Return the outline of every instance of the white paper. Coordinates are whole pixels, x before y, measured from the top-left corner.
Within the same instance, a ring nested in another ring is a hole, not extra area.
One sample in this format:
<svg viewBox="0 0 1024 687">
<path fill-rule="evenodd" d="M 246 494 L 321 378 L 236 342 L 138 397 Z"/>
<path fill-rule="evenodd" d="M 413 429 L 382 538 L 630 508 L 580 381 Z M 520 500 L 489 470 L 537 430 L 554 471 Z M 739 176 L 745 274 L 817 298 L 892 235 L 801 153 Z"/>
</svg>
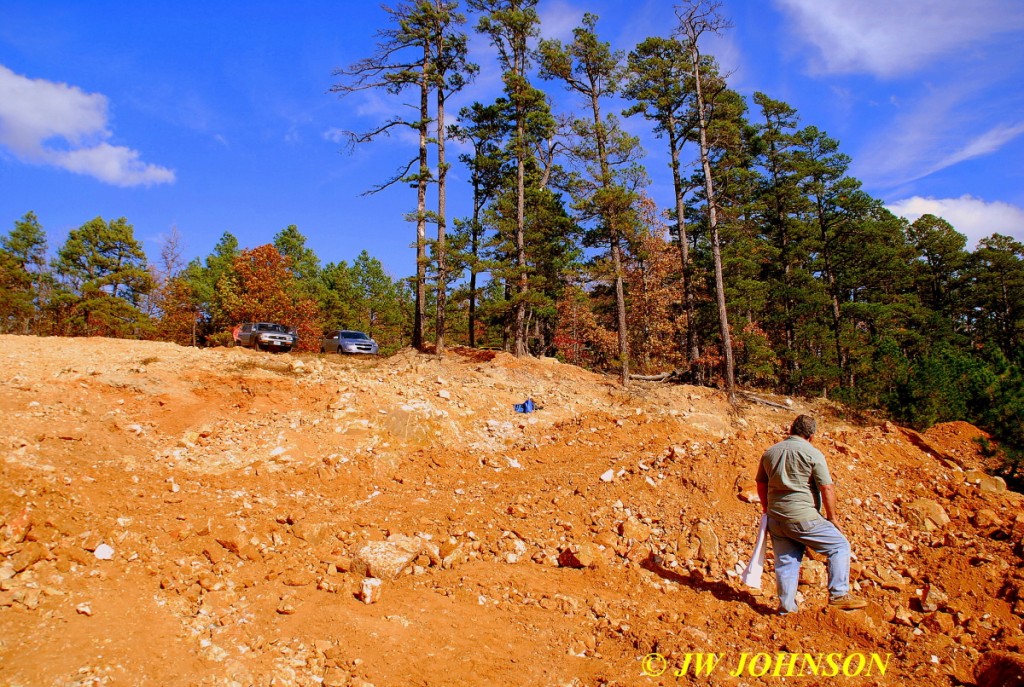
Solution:
<svg viewBox="0 0 1024 687">
<path fill-rule="evenodd" d="M 767 538 L 767 514 L 761 516 L 760 526 L 751 560 L 743 570 L 741 574 L 741 581 L 748 587 L 760 590 L 766 554 Z"/>
</svg>

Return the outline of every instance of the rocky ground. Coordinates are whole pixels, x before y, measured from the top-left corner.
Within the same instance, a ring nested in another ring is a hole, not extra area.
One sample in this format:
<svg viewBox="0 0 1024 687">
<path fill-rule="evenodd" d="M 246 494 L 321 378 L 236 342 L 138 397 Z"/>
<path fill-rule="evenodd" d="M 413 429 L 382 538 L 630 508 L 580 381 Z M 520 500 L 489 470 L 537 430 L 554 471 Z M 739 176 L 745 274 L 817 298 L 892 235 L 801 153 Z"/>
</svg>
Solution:
<svg viewBox="0 0 1024 687">
<path fill-rule="evenodd" d="M 388 359 L 269 354 L 239 349 L 194 350 L 165 343 L 4 336 L 0 351 L 0 685 L 297 685 L 312 687 L 415 685 L 744 685 L 788 683 L 823 685 L 1015 685 L 1024 648 L 1024 518 L 1020 496 L 985 474 L 977 428 L 954 422 L 921 434 L 883 422 L 855 421 L 827 402 L 759 395 L 731 409 L 721 393 L 705 388 L 646 383 L 624 390 L 610 379 L 550 360 L 517 360 L 503 353 L 457 350 L 441 358 L 404 351 Z M 857 613 L 827 609 L 822 560 L 806 561 L 801 613 L 775 617 L 770 554 L 762 591 L 745 588 L 735 572 L 752 551 L 759 513 L 752 476 L 762 449 L 778 440 L 798 411 L 819 417 L 818 444 L 830 459 L 853 552 L 855 585 L 870 607 Z M 853 658 L 838 674 L 807 677 L 804 655 Z M 696 653 L 723 655 L 716 669 L 695 676 Z M 758 668 L 736 669 L 760 652 L 775 661 L 762 677 Z M 779 654 L 799 657 L 798 678 L 776 664 Z M 529 396 L 538 406 L 530 415 L 512 410 Z"/>
</svg>

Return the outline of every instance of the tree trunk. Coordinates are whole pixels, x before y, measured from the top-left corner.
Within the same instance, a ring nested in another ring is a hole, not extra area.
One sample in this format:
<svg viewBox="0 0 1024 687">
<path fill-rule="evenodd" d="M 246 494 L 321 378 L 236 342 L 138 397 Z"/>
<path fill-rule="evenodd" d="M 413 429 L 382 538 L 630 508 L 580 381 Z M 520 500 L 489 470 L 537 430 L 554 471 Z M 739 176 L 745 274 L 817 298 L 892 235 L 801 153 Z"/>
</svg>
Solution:
<svg viewBox="0 0 1024 687">
<path fill-rule="evenodd" d="M 468 321 L 468 344 L 470 348 L 476 348 L 476 307 L 477 285 L 477 275 L 475 263 L 470 269 L 469 290 Z M 471 230 L 474 234 L 471 236 L 472 252 L 474 259 L 477 254 L 478 248 L 478 244 L 475 227 Z"/>
<path fill-rule="evenodd" d="M 514 309 L 514 356 L 521 357 L 529 355 L 527 343 L 525 315 L 526 307 L 526 296 L 528 292 L 528 278 L 526 266 L 525 229 L 525 119 L 526 113 L 521 111 L 517 113 L 516 133 L 517 139 L 517 196 L 515 240 L 516 246 L 517 284 L 517 297 Z"/>
<path fill-rule="evenodd" d="M 681 177 L 679 160 L 680 150 L 679 138 L 675 131 L 676 122 L 673 116 L 669 123 L 669 129 L 671 164 L 675 197 L 683 293 L 684 315 L 684 323 L 686 330 L 686 358 L 691 368 L 700 357 L 700 353 L 695 330 L 695 307 L 691 281 L 692 277 L 685 220 L 685 212 L 684 191 Z"/>
<path fill-rule="evenodd" d="M 708 127 L 705 111 L 705 103 L 699 64 L 700 55 L 695 41 L 691 41 L 691 54 L 693 63 L 697 104 L 701 161 L 705 184 L 709 223 L 711 233 L 717 301 L 723 352 L 723 369 L 728 397 L 731 404 L 736 404 L 733 355 L 724 289 L 717 209 L 712 172 L 709 157 L 709 147 L 707 135 Z"/>
<path fill-rule="evenodd" d="M 847 364 L 841 342 L 841 312 L 829 246 L 827 224 L 825 218 L 825 213 L 820 196 L 817 201 L 818 220 L 821 242 L 821 248 L 832 309 L 832 324 L 834 343 L 836 354 L 836 361 L 840 371 L 839 377 L 842 381 L 847 368 Z"/>
<path fill-rule="evenodd" d="M 437 241 L 436 247 L 437 267 L 436 324 L 436 346 L 435 353 L 439 356 L 443 356 L 445 344 L 447 280 L 446 249 L 446 183 L 447 169 L 445 143 L 447 135 L 445 129 L 445 97 L 442 83 L 438 87 L 436 100 L 437 108 L 437 120 L 438 190 Z"/>
<path fill-rule="evenodd" d="M 427 153 L 428 126 L 429 120 L 428 98 L 429 92 L 429 52 L 424 47 L 420 100 L 419 143 L 419 170 L 417 188 L 417 218 L 415 306 L 413 338 L 412 345 L 418 350 L 423 350 L 425 343 L 426 296 L 426 195 L 429 171 Z"/>
</svg>

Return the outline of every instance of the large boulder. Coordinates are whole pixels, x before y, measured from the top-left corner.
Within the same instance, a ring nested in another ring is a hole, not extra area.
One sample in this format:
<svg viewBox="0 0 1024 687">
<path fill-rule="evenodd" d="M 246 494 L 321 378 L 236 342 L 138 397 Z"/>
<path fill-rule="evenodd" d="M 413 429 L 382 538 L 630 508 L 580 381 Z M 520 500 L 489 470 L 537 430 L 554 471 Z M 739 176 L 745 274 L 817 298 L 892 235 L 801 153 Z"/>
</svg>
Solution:
<svg viewBox="0 0 1024 687">
<path fill-rule="evenodd" d="M 989 475 L 979 470 L 970 470 L 965 473 L 964 478 L 968 483 L 977 485 L 982 492 L 993 493 L 1005 492 L 1007 488 L 1005 481 L 1001 477 Z"/>
<path fill-rule="evenodd" d="M 945 526 L 950 523 L 950 519 L 940 504 L 933 500 L 922 498 L 902 506 L 904 517 L 911 526 L 921 531 L 930 532 Z"/>
<path fill-rule="evenodd" d="M 366 543 L 356 554 L 353 560 L 352 571 L 365 576 L 386 580 L 392 580 L 405 571 L 420 554 L 429 551 L 425 541 L 421 538 L 395 534 L 389 537 L 387 541 Z"/>
</svg>

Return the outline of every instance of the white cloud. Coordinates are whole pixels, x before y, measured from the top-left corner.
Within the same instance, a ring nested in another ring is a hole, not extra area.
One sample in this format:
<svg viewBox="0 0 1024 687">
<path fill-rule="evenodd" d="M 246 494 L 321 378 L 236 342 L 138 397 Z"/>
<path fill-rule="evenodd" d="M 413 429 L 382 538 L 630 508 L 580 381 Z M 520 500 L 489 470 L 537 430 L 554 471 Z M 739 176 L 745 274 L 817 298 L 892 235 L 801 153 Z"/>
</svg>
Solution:
<svg viewBox="0 0 1024 687">
<path fill-rule="evenodd" d="M 968 3 L 958 0 L 846 0 L 775 0 L 776 4 L 795 19 L 800 36 L 818 49 L 821 59 L 816 69 L 826 72 L 868 72 L 884 78 L 910 73 L 942 56 L 949 55 L 999 34 L 1024 29 L 1024 4 L 1017 0 L 972 0 Z"/>
<path fill-rule="evenodd" d="M 1024 241 L 1024 208 L 1000 201 L 988 202 L 970 195 L 964 195 L 957 198 L 936 198 L 915 196 L 887 204 L 888 209 L 895 214 L 912 221 L 927 213 L 941 217 L 946 220 L 958 231 L 968 237 L 968 247 L 973 248 L 980 239 L 999 233 Z"/>
<path fill-rule="evenodd" d="M 21 161 L 55 166 L 79 174 L 87 175 L 116 186 L 144 186 L 173 182 L 176 178 L 173 170 L 141 161 L 138 151 L 106 143 L 112 134 L 108 127 L 107 98 L 101 94 L 85 92 L 74 86 L 21 76 L 0 64 L 0 143 Z"/>
</svg>

